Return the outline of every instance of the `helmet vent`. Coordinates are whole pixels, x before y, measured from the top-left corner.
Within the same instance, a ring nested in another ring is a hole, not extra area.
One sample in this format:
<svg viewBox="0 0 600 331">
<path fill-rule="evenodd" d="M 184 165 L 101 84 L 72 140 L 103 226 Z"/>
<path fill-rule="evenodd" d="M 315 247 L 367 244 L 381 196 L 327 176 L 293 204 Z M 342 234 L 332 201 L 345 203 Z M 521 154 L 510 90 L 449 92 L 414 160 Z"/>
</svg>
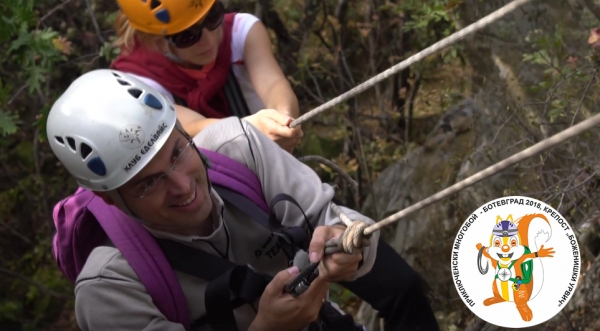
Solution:
<svg viewBox="0 0 600 331">
<path fill-rule="evenodd" d="M 56 136 L 55 135 L 55 139 L 59 144 L 64 145 L 64 141 L 62 137 Z"/>
<path fill-rule="evenodd" d="M 144 101 L 144 104 L 148 106 L 157 110 L 161 110 L 163 107 L 162 103 L 153 95 L 149 93 L 147 94 L 146 94 L 143 101 Z"/>
<path fill-rule="evenodd" d="M 129 82 L 119 79 L 117 80 L 121 85 L 126 86 L 130 86 L 131 84 Z"/>
<path fill-rule="evenodd" d="M 160 21 L 163 23 L 168 24 L 170 21 L 170 15 L 167 9 L 161 9 L 155 13 L 155 17 Z"/>
<path fill-rule="evenodd" d="M 161 5 L 161 2 L 158 0 L 151 0 L 150 9 L 153 10 L 157 8 L 157 7 Z"/>
<path fill-rule="evenodd" d="M 135 88 L 131 88 L 129 89 L 128 90 L 129 94 L 136 98 L 136 99 L 140 97 L 143 92 L 142 90 Z"/>
<path fill-rule="evenodd" d="M 103 162 L 100 157 L 93 157 L 88 163 L 87 161 L 87 166 L 91 171 L 97 175 L 101 176 L 105 176 L 106 174 L 106 168 Z"/>
<path fill-rule="evenodd" d="M 89 155 L 92 151 L 92 148 L 88 145 L 85 143 L 81 143 L 80 146 L 80 152 L 83 160 L 85 160 Z"/>
<path fill-rule="evenodd" d="M 75 141 L 72 137 L 68 137 L 66 138 L 69 146 L 73 151 L 76 151 L 76 146 Z"/>
<path fill-rule="evenodd" d="M 113 75 L 118 78 L 121 78 L 121 76 L 115 72 L 112 72 Z"/>
<path fill-rule="evenodd" d="M 151 0 L 150 3 L 150 10 L 152 10 L 156 9 L 156 7 L 160 6 L 162 3 L 160 1 L 156 0 Z"/>
</svg>

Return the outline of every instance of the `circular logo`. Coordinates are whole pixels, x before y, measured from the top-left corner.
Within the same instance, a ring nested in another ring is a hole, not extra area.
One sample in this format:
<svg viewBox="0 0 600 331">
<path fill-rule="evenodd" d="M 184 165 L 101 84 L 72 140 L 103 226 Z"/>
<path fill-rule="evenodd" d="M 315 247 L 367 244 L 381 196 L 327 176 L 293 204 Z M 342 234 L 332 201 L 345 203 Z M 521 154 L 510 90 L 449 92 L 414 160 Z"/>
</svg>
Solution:
<svg viewBox="0 0 600 331">
<path fill-rule="evenodd" d="M 453 245 L 451 260 L 451 270 L 454 283 L 460 297 L 475 315 L 489 323 L 508 328 L 530 327 L 544 322 L 553 317 L 566 306 L 573 294 L 578 282 L 580 272 L 580 252 L 573 230 L 562 215 L 545 203 L 531 198 L 520 196 L 510 196 L 491 201 L 482 206 L 470 215 L 459 230 Z"/>
<path fill-rule="evenodd" d="M 145 135 L 141 126 L 137 125 L 128 125 L 120 131 L 119 138 L 121 145 L 129 149 L 137 149 L 143 144 Z"/>
</svg>

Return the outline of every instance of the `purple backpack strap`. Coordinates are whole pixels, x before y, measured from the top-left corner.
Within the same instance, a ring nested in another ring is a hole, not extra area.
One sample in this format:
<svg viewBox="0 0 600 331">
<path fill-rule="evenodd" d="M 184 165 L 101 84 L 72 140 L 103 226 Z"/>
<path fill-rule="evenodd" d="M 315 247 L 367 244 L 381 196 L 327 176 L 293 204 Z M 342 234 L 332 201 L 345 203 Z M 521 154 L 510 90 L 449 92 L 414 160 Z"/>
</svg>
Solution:
<svg viewBox="0 0 600 331">
<path fill-rule="evenodd" d="M 79 188 L 74 195 L 63 200 L 55 206 L 53 215 L 57 231 L 53 241 L 53 253 L 59 267 L 71 282 L 75 283 L 77 277 L 81 271 L 89 255 L 94 248 L 106 244 L 108 238 L 118 248 L 140 279 L 159 310 L 164 314 L 166 319 L 182 324 L 188 331 L 190 324 L 189 312 L 186 299 L 174 272 L 155 239 L 140 223 L 131 218 L 116 207 L 108 205 L 100 198 L 88 190 Z"/>
<path fill-rule="evenodd" d="M 222 154 L 212 151 L 200 148 L 199 150 L 208 157 L 212 164 L 209 170 L 209 177 L 212 183 L 234 190 L 248 198 L 265 212 L 270 214 L 270 210 L 265 200 L 261 185 L 259 180 L 255 173 L 246 166 Z"/>
<path fill-rule="evenodd" d="M 105 244 L 109 238 L 121 252 L 138 276 L 156 305 L 168 320 L 182 324 L 188 331 L 190 326 L 189 313 L 185 297 L 174 271 L 153 236 L 139 223 L 115 207 L 107 204 L 90 191 L 80 188 L 73 195 L 59 202 L 52 211 L 57 232 L 53 240 L 53 254 L 59 267 L 74 284 L 89 255 L 94 248 Z M 269 209 L 265 201 L 260 182 L 255 174 L 246 166 L 224 155 L 207 150 L 201 149 L 211 162 L 212 167 L 209 171 L 209 177 L 212 182 L 240 193 L 248 198 L 267 213 Z"/>
<path fill-rule="evenodd" d="M 113 243 L 120 251 L 136 273 L 145 287 L 157 307 L 165 316 L 167 320 L 181 323 L 188 331 L 190 326 L 190 318 L 186 299 L 175 273 L 157 242 L 151 234 L 137 221 L 131 218 L 116 207 L 107 205 L 97 196 L 88 206 L 89 210 L 94 214 L 104 230 Z"/>
<path fill-rule="evenodd" d="M 94 216 L 87 208 L 88 204 L 96 196 L 87 190 L 80 188 L 73 195 L 61 201 L 55 205 L 53 212 L 53 217 L 56 229 L 56 233 L 53 239 L 53 254 L 58 266 L 69 280 L 74 284 L 85 263 L 88 256 L 95 247 L 105 244 L 108 238 L 106 234 Z"/>
</svg>

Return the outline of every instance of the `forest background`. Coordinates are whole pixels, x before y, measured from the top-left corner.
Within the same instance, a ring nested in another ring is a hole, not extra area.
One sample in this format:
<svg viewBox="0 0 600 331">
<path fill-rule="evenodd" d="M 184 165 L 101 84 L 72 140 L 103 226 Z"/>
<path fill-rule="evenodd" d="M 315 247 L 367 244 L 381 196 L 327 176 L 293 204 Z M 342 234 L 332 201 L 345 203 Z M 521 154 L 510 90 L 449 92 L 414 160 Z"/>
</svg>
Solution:
<svg viewBox="0 0 600 331">
<path fill-rule="evenodd" d="M 356 193 L 330 166 L 308 161 L 324 181 L 337 185 L 339 198 L 378 221 L 500 160 L 582 120 L 598 113 L 600 40 L 600 0 L 536 0 L 472 36 L 416 64 L 302 125 L 306 136 L 295 156 L 319 155 L 335 162 L 360 184 Z M 77 188 L 51 152 L 45 136 L 45 119 L 53 102 L 80 74 L 98 68 L 106 68 L 119 52 L 111 44 L 115 38 L 112 26 L 117 8 L 115 0 L 3 0 L 0 4 L 0 257 L 0 330 L 78 330 L 73 311 L 73 287 L 59 271 L 50 252 L 54 227 L 51 214 L 54 204 Z M 532 330 L 600 330 L 600 176 L 599 129 L 595 129 L 421 211 L 384 230 L 382 236 L 420 272 L 442 330 L 501 330 L 473 316 L 462 302 L 452 282 L 449 261 L 452 242 L 465 217 L 485 202 L 506 195 L 525 195 L 542 200 L 560 211 L 576 231 L 582 253 L 582 274 L 574 298 L 558 316 Z M 228 10 L 253 13 L 261 18 L 271 33 L 274 53 L 299 98 L 302 113 L 312 109 L 510 2 L 505 0 L 229 0 Z M 334 286 L 332 292 L 343 308 L 374 330 L 382 328 L 377 314 L 350 293 Z"/>
</svg>

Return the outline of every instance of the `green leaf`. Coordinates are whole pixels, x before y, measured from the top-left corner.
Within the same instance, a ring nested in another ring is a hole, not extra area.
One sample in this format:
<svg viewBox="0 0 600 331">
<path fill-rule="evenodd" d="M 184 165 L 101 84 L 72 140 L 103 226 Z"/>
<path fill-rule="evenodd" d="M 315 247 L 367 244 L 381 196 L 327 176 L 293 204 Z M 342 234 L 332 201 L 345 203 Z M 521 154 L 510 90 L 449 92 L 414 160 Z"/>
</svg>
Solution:
<svg viewBox="0 0 600 331">
<path fill-rule="evenodd" d="M 7 54 L 20 49 L 22 47 L 31 44 L 34 38 L 33 37 L 32 33 L 31 32 L 29 33 L 24 33 L 20 34 L 18 38 L 14 41 L 11 43 L 11 47 L 8 49 Z"/>
<path fill-rule="evenodd" d="M 17 125 L 21 123 L 20 122 L 18 118 L 18 116 L 7 113 L 1 110 L 0 111 L 0 133 L 3 137 L 4 136 L 15 133 L 18 129 Z"/>
<path fill-rule="evenodd" d="M 28 80 L 29 88 L 29 92 L 39 91 L 41 87 L 41 83 L 45 82 L 46 79 L 45 74 L 45 69 L 34 65 L 28 68 L 29 77 Z"/>
</svg>

